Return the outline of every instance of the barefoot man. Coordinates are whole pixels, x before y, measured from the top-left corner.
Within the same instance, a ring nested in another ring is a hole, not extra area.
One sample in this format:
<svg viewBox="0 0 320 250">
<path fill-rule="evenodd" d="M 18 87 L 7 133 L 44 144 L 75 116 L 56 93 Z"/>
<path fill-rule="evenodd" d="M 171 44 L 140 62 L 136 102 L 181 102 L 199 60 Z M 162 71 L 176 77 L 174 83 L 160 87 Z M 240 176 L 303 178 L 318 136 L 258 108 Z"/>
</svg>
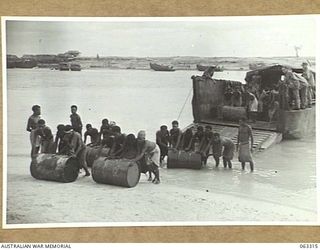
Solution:
<svg viewBox="0 0 320 250">
<path fill-rule="evenodd" d="M 240 160 L 242 167 L 242 171 L 243 169 L 244 171 L 246 162 L 250 162 L 250 168 L 252 173 L 254 169 L 254 164 L 252 158 L 251 152 L 253 151 L 253 141 L 254 143 L 252 132 L 252 128 L 246 122 L 246 120 L 247 119 L 243 118 L 239 120 L 240 125 L 238 131 L 238 136 L 237 149 L 239 149 L 239 162 Z M 251 139 L 251 144 L 249 143 L 249 139 Z"/>
<path fill-rule="evenodd" d="M 138 143 L 138 150 L 139 154 L 134 160 L 134 161 L 138 161 L 143 159 L 145 156 L 145 161 L 147 166 L 149 170 L 153 172 L 155 176 L 154 180 L 152 182 L 156 184 L 160 183 L 159 171 L 160 161 L 160 151 L 159 147 L 156 143 L 146 140 L 146 132 L 141 130 L 138 134 L 138 139 L 137 137 Z"/>
</svg>

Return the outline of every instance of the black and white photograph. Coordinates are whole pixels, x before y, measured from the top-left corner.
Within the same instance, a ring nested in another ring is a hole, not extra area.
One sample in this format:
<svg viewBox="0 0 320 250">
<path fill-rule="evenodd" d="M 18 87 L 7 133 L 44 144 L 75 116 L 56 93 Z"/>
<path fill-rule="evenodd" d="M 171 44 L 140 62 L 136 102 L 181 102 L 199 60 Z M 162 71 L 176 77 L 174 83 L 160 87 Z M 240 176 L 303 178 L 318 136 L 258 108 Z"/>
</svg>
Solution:
<svg viewBox="0 0 320 250">
<path fill-rule="evenodd" d="M 3 228 L 126 226 L 203 225 L 318 225 L 316 149 L 316 74 L 317 44 L 319 31 L 317 15 L 290 16 L 214 17 L 121 17 L 114 18 L 2 17 L 3 107 L 3 184 Z"/>
</svg>

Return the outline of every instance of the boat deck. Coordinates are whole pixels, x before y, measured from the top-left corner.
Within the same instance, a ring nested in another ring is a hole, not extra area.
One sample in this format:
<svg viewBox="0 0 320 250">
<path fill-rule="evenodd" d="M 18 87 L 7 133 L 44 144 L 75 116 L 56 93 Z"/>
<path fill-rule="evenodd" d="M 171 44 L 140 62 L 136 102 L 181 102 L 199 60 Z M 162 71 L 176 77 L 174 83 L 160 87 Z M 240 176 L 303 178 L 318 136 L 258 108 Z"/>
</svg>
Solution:
<svg viewBox="0 0 320 250">
<path fill-rule="evenodd" d="M 265 149 L 266 149 L 274 144 L 279 143 L 282 139 L 282 134 L 280 133 L 275 131 L 275 127 L 269 130 L 267 128 L 263 127 L 263 129 L 258 129 L 259 126 L 254 126 L 253 129 L 254 144 L 253 147 L 254 152 L 261 151 Z M 237 143 L 238 129 L 238 125 L 236 124 L 231 123 L 229 124 L 225 123 L 221 124 L 204 121 L 203 122 L 195 123 L 190 124 L 189 126 L 184 129 L 184 131 L 189 128 L 193 128 L 195 131 L 197 126 L 201 125 L 202 126 L 211 125 L 213 133 L 219 133 L 222 137 L 226 137 L 231 139 L 235 144 Z"/>
</svg>

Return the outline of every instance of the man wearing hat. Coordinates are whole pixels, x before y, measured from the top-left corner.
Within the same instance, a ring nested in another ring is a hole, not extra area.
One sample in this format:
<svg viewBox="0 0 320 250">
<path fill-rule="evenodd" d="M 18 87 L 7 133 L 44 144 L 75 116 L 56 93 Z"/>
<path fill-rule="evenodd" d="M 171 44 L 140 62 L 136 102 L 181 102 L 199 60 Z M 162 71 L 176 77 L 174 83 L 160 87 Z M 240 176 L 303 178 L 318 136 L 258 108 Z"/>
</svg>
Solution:
<svg viewBox="0 0 320 250">
<path fill-rule="evenodd" d="M 83 141 L 81 135 L 73 130 L 71 125 L 66 125 L 65 128 L 64 133 L 65 131 L 64 139 L 65 143 L 66 143 L 70 153 L 78 158 L 80 164 L 80 168 L 83 168 L 85 171 L 85 176 L 90 176 L 90 173 L 87 167 L 86 158 L 86 150 L 87 152 L 86 146 Z"/>
<path fill-rule="evenodd" d="M 311 105 L 313 97 L 315 85 L 315 81 L 314 76 L 310 69 L 309 68 L 309 64 L 307 62 L 303 62 L 302 65 L 303 71 L 302 75 L 307 81 L 309 85 L 308 84 L 307 93 L 307 104 L 308 108 L 311 108 Z"/>
</svg>

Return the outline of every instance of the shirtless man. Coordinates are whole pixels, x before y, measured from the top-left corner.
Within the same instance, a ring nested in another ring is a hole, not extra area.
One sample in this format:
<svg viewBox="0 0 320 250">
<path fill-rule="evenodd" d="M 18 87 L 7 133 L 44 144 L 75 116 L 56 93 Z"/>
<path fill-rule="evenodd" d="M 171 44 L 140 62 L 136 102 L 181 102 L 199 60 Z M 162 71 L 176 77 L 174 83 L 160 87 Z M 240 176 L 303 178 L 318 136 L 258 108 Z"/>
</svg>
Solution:
<svg viewBox="0 0 320 250">
<path fill-rule="evenodd" d="M 112 135 L 113 141 L 112 139 L 112 144 L 111 148 L 109 152 L 109 156 L 113 158 L 114 157 L 118 157 L 122 152 L 126 137 L 124 133 L 123 135 L 121 132 L 121 128 L 119 126 L 115 126 L 111 128 L 113 129 L 112 130 L 113 136 Z"/>
<path fill-rule="evenodd" d="M 76 105 L 72 105 L 71 108 L 71 112 L 70 119 L 73 130 L 77 132 L 81 135 L 82 135 L 82 122 L 80 117 L 77 113 L 77 109 L 78 109 Z"/>
<path fill-rule="evenodd" d="M 84 142 L 86 145 L 87 137 L 90 136 L 91 141 L 90 145 L 97 145 L 99 141 L 99 133 L 97 129 L 96 128 L 92 128 L 92 125 L 91 124 L 87 124 L 86 127 L 86 132 L 84 134 Z"/>
<path fill-rule="evenodd" d="M 244 118 L 239 120 L 240 125 L 238 130 L 238 134 L 237 149 L 239 149 L 239 162 L 240 160 L 242 166 L 242 170 L 246 169 L 245 168 L 245 163 L 248 162 L 250 163 L 250 168 L 252 173 L 254 169 L 254 164 L 252 158 L 251 152 L 253 151 L 253 145 L 254 141 L 252 132 L 252 128 L 246 123 L 246 119 L 244 119 Z M 249 143 L 249 139 L 251 139 L 251 144 Z"/>
<path fill-rule="evenodd" d="M 182 134 L 182 131 L 180 130 L 178 121 L 174 120 L 172 123 L 172 129 L 170 131 L 170 147 L 174 149 L 178 149 L 180 142 Z"/>
<path fill-rule="evenodd" d="M 35 134 L 35 132 L 38 126 L 38 122 L 40 119 L 41 109 L 39 105 L 33 105 L 32 108 L 33 114 L 29 117 L 26 130 L 29 132 L 30 132 L 31 152 L 31 156 L 32 158 L 36 156 L 39 152 L 40 146 L 40 136 Z"/>
<path fill-rule="evenodd" d="M 202 157 L 202 162 L 205 166 L 206 165 L 208 156 L 210 149 L 208 146 L 210 143 L 213 137 L 212 127 L 210 125 L 206 125 L 208 126 L 205 126 L 204 136 L 203 137 L 200 146 Z"/>
<path fill-rule="evenodd" d="M 127 134 L 123 147 L 123 149 L 120 156 L 118 158 L 130 159 L 131 160 L 136 158 L 138 153 L 137 139 L 136 138 L 134 134 L 129 134 L 128 136 Z"/>
<path fill-rule="evenodd" d="M 69 154 L 74 155 L 79 161 L 81 169 L 82 167 L 85 171 L 85 176 L 90 176 L 90 173 L 87 167 L 86 156 L 87 151 L 86 146 L 82 140 L 82 138 L 80 134 L 72 129 L 72 126 L 68 125 L 65 126 L 65 130 L 64 141 L 66 142 L 69 152 Z"/>
<path fill-rule="evenodd" d="M 108 137 L 112 135 L 111 128 L 110 123 L 109 125 L 109 120 L 105 118 L 105 119 L 102 120 L 102 124 L 101 125 L 99 134 L 100 138 L 100 141 L 107 140 Z"/>
<path fill-rule="evenodd" d="M 64 147 L 65 146 L 64 143 L 64 139 L 63 141 L 64 136 L 64 132 L 65 126 L 63 124 L 59 124 L 57 127 L 57 132 L 55 138 L 55 148 L 57 152 L 58 150 L 58 153 L 61 153 L 61 151 Z"/>
<path fill-rule="evenodd" d="M 168 150 L 169 142 L 170 138 L 168 129 L 166 125 L 162 125 L 159 131 L 157 131 L 156 136 L 156 142 L 160 149 L 160 164 L 162 163 L 164 159 L 168 154 Z"/>
<path fill-rule="evenodd" d="M 155 185 L 160 183 L 159 171 L 160 161 L 160 150 L 157 144 L 154 142 L 149 141 L 145 139 L 146 135 L 145 131 L 140 131 L 138 134 L 137 138 L 138 142 L 138 149 L 139 155 L 133 160 L 136 161 L 141 161 L 144 157 L 147 166 L 149 170 L 153 172 L 155 176 L 154 180 L 152 181 Z"/>
<path fill-rule="evenodd" d="M 39 151 L 42 153 L 55 153 L 55 148 L 53 139 L 53 135 L 50 128 L 45 124 L 45 120 L 41 119 L 38 122 L 38 127 L 36 130 L 36 134 L 40 136 L 41 140 L 40 141 L 41 150 Z"/>
<path fill-rule="evenodd" d="M 181 145 L 181 149 L 187 151 L 191 148 L 192 141 L 193 137 L 193 133 L 192 128 L 188 128 L 182 135 Z"/>
<path fill-rule="evenodd" d="M 215 133 L 213 139 L 214 142 L 220 143 L 223 148 L 222 157 L 223 155 L 223 164 L 225 169 L 227 166 L 231 169 L 232 168 L 232 164 L 231 160 L 233 159 L 235 148 L 235 146 L 231 139 L 227 138 L 221 138 L 219 133 Z"/>
</svg>

